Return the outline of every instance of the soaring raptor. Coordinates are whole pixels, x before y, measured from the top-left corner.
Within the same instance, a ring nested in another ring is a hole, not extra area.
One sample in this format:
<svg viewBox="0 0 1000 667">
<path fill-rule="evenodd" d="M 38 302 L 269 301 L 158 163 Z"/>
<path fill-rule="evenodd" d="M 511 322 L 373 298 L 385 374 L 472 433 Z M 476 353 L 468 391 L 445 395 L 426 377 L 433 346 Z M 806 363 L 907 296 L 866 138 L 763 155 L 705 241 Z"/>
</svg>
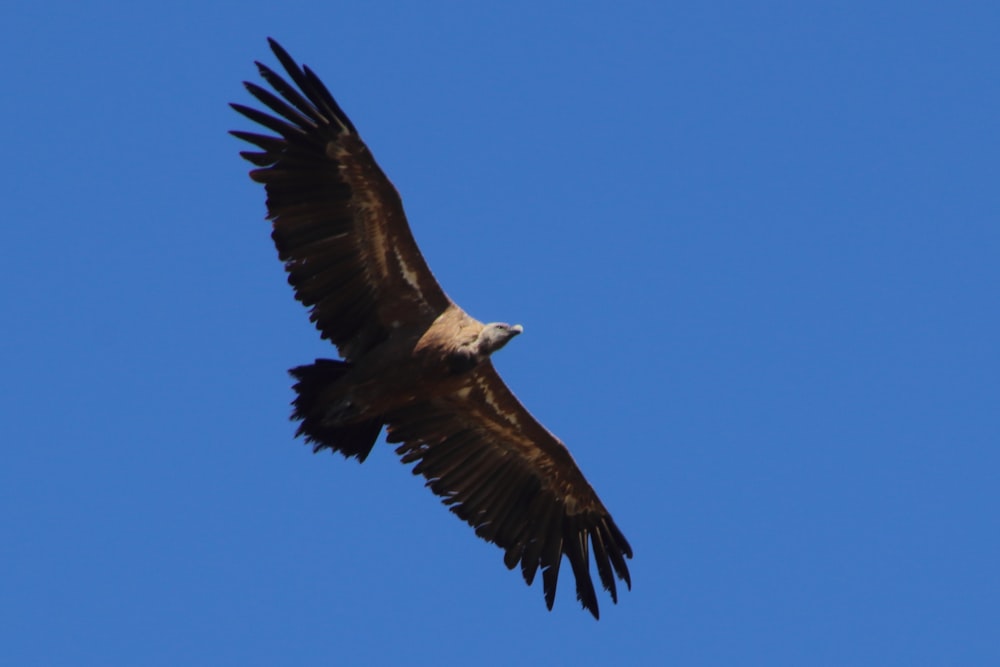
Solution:
<svg viewBox="0 0 1000 667">
<path fill-rule="evenodd" d="M 343 360 L 320 359 L 289 371 L 296 381 L 293 418 L 300 421 L 298 432 L 318 450 L 328 448 L 364 461 L 384 426 L 402 461 L 427 478 L 427 486 L 480 536 L 504 549 L 504 563 L 511 569 L 518 565 L 529 586 L 540 568 L 546 605 L 552 609 L 560 566 L 565 555 L 575 575 L 577 599 L 597 618 L 598 604 L 590 570 L 591 551 L 602 586 L 617 601 L 615 576 L 632 586 L 625 558 L 632 558 L 631 547 L 561 441 L 542 426 L 514 396 L 494 369 L 489 357 L 522 331 L 521 326 L 476 321 L 450 300 L 433 277 L 411 234 L 399 195 L 326 87 L 308 67 L 300 67 L 275 40 L 268 41 L 291 83 L 258 61 L 260 75 L 278 95 L 247 81 L 246 88 L 270 113 L 235 103 L 233 108 L 271 133 L 231 132 L 258 149 L 240 154 L 254 165 L 250 178 L 265 185 L 272 236 L 298 301 L 307 307 L 319 332 L 336 346 Z"/>
</svg>

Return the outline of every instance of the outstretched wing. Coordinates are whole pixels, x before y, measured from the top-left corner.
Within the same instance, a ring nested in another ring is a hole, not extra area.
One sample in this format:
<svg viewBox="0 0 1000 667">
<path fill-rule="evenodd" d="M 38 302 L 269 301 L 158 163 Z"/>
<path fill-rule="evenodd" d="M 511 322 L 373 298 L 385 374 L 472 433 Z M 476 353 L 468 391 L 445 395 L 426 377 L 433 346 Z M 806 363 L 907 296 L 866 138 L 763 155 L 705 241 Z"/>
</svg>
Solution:
<svg viewBox="0 0 1000 667">
<path fill-rule="evenodd" d="M 381 342 L 394 327 L 431 322 L 450 302 L 428 268 L 410 232 L 399 195 L 328 90 L 308 67 L 299 67 L 273 39 L 268 42 L 295 87 L 260 62 L 256 63 L 262 77 L 281 97 L 247 81 L 247 90 L 275 115 L 234 103 L 233 108 L 278 136 L 236 131 L 231 133 L 261 149 L 240 154 L 259 168 L 249 172 L 252 178 L 266 186 L 268 217 L 274 222 L 272 235 L 298 300 L 311 309 L 310 316 L 324 337 L 330 339 L 349 361 Z"/>
<path fill-rule="evenodd" d="M 591 547 L 601 583 L 617 603 L 615 573 L 630 588 L 630 575 L 624 558 L 632 558 L 631 547 L 563 444 L 532 417 L 505 385 L 489 361 L 471 373 L 467 384 L 448 396 L 427 400 L 388 415 L 388 442 L 403 443 L 396 449 L 406 463 L 417 462 L 412 472 L 424 475 L 430 488 L 460 517 L 474 527 L 479 536 L 505 549 L 504 561 L 509 569 L 518 564 L 529 586 L 541 567 L 546 605 L 552 609 L 561 560 L 565 554 L 575 575 L 578 600 L 597 618 L 598 605 L 590 572 L 589 555 Z"/>
</svg>

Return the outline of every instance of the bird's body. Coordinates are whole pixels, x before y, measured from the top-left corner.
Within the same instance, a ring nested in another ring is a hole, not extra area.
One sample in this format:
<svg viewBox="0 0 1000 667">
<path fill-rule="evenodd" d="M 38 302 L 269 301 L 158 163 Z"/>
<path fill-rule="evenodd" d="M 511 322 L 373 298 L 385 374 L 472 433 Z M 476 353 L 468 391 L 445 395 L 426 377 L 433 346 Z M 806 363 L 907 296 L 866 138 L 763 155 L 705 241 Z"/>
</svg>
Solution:
<svg viewBox="0 0 1000 667">
<path fill-rule="evenodd" d="M 506 325 L 501 324 L 485 325 L 452 304 L 426 327 L 399 327 L 374 347 L 342 366 L 344 373 L 327 382 L 314 404 L 298 404 L 297 416 L 303 419 L 313 416 L 330 427 L 378 419 L 408 406 L 417 401 L 444 397 L 462 389 L 466 382 L 465 374 L 487 359 L 496 348 L 483 347 L 484 333 Z M 520 332 L 521 326 L 509 327 L 506 340 Z M 302 433 L 317 442 L 324 442 L 304 428 Z M 299 367 L 292 374 L 308 372 L 308 367 Z"/>
<path fill-rule="evenodd" d="M 427 478 L 427 485 L 481 536 L 503 548 L 507 567 L 519 565 L 528 584 L 541 568 L 547 606 L 552 607 L 561 559 L 567 556 L 577 580 L 577 598 L 597 617 L 597 603 L 589 570 L 591 547 L 602 585 L 616 599 L 615 575 L 631 586 L 625 558 L 631 558 L 631 548 L 561 442 L 534 419 L 502 382 L 489 357 L 522 331 L 520 325 L 478 322 L 450 300 L 435 280 L 411 235 L 398 193 L 378 167 L 353 125 L 310 69 L 300 67 L 272 40 L 271 47 L 298 89 L 258 62 L 260 73 L 282 98 L 248 82 L 248 90 L 277 116 L 237 104 L 233 108 L 279 136 L 232 132 L 262 150 L 241 154 L 258 167 L 250 176 L 266 186 L 269 217 L 273 220 L 272 236 L 298 300 L 308 307 L 319 332 L 337 346 L 343 360 L 320 359 L 290 371 L 296 381 L 293 417 L 300 421 L 299 432 L 318 449 L 328 448 L 364 461 L 384 427 L 402 459 Z"/>
</svg>

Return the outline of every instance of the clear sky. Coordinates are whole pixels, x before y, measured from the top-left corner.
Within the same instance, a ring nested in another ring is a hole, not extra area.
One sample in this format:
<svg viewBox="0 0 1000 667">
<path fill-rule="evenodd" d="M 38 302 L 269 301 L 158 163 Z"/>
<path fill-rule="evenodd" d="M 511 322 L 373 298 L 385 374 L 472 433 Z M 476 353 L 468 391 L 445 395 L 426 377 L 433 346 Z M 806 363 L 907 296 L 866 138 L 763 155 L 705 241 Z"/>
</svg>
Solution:
<svg viewBox="0 0 1000 667">
<path fill-rule="evenodd" d="M 0 663 L 7 665 L 789 665 L 1000 665 L 1000 355 L 1000 53 L 996 2 L 504 2 L 345 3 L 327 2 L 9 3 L 1 10 L 3 201 L 0 451 Z M 565 441 L 634 547 L 633 587 L 596 622 L 576 604 L 567 568 L 551 614 L 538 582 L 531 589 L 380 444 L 364 465 L 311 451 L 293 436 L 287 368 L 332 354 L 294 301 L 270 241 L 262 189 L 250 181 L 229 129 L 253 129 L 226 104 L 251 101 L 239 82 L 256 77 L 253 59 L 273 63 L 264 38 L 274 36 L 325 80 L 402 194 L 416 239 L 448 294 L 478 319 L 522 322 L 526 332 L 495 358 L 500 372 L 530 410 Z"/>
</svg>

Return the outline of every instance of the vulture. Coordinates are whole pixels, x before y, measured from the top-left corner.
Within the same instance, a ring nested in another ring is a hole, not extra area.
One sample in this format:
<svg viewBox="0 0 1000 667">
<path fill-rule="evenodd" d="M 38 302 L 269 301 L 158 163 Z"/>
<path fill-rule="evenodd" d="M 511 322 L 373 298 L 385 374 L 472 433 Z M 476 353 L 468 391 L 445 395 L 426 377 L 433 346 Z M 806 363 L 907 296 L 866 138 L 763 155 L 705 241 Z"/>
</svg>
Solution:
<svg viewBox="0 0 1000 667">
<path fill-rule="evenodd" d="M 269 39 L 270 47 L 288 78 L 257 61 L 260 76 L 274 92 L 246 81 L 247 90 L 266 110 L 233 103 L 234 109 L 269 132 L 231 132 L 256 148 L 239 154 L 254 165 L 249 177 L 265 186 L 267 217 L 273 224 L 272 237 L 297 300 L 309 309 L 311 322 L 337 348 L 340 359 L 320 359 L 289 371 L 295 382 L 292 418 L 299 421 L 298 432 L 317 451 L 325 448 L 365 461 L 384 426 L 387 442 L 397 444 L 396 453 L 456 515 L 472 526 L 478 536 L 502 548 L 507 569 L 519 568 L 529 587 L 540 569 L 546 605 L 551 611 L 564 555 L 575 577 L 577 599 L 598 619 L 598 603 L 591 574 L 590 553 L 602 586 L 617 603 L 616 577 L 632 588 L 626 560 L 633 556 L 630 545 L 563 444 L 524 408 L 496 372 L 490 357 L 523 331 L 520 325 L 478 322 L 450 300 L 430 271 L 410 231 L 399 196 L 350 121 L 320 79 L 306 66 L 299 66 L 279 44 Z"/>
</svg>

